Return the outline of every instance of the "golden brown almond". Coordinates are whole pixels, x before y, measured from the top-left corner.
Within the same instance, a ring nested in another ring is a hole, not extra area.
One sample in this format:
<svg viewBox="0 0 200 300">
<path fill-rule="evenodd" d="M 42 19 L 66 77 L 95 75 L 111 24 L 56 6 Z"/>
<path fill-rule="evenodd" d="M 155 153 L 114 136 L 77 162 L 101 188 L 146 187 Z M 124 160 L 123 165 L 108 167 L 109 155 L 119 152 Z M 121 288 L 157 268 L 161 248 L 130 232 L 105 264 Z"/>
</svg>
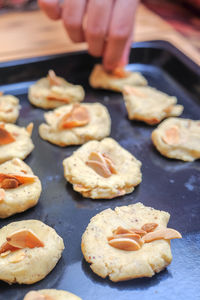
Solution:
<svg viewBox="0 0 200 300">
<path fill-rule="evenodd" d="M 58 94 L 53 91 L 50 91 L 47 96 L 46 99 L 50 101 L 57 101 L 62 102 L 68 104 L 70 101 L 70 99 L 64 96 L 62 96 Z"/>
<path fill-rule="evenodd" d="M 154 231 L 155 229 L 156 227 L 157 229 L 158 224 L 156 223 L 147 223 L 143 225 L 141 229 L 147 232 L 147 233 L 150 232 Z"/>
<path fill-rule="evenodd" d="M 0 254 L 1 257 L 5 257 L 9 255 L 11 252 L 12 251 L 8 250 L 7 251 Z"/>
<path fill-rule="evenodd" d="M 87 162 L 86 160 L 86 164 L 91 168 L 98 174 L 103 177 L 106 178 L 110 177 L 112 174 L 106 165 L 101 163 L 97 161 L 88 160 Z"/>
<path fill-rule="evenodd" d="M 177 231 L 173 229 L 169 228 L 167 228 L 165 229 L 158 230 L 151 232 L 150 232 L 143 236 L 142 238 L 145 243 L 148 243 L 153 241 L 162 239 L 169 240 L 178 238 L 182 238 L 181 234 Z"/>
<path fill-rule="evenodd" d="M 113 230 L 113 234 L 116 235 L 120 234 L 124 234 L 131 233 L 129 234 L 133 233 L 131 230 L 123 228 L 124 227 L 119 226 L 117 229 Z"/>
<path fill-rule="evenodd" d="M 23 184 L 30 184 L 34 182 L 35 182 L 36 176 L 21 175 L 17 174 L 6 174 L 0 173 L 0 188 L 3 189 L 11 189 L 16 188 Z"/>
<path fill-rule="evenodd" d="M 44 243 L 30 230 L 20 230 L 13 233 L 9 236 L 6 239 L 9 244 L 14 247 L 21 248 L 31 248 L 40 247 L 44 247 Z"/>
<path fill-rule="evenodd" d="M 88 124 L 90 120 L 89 112 L 88 111 L 86 107 L 82 106 L 79 104 L 74 104 L 73 107 L 70 112 L 64 115 L 60 121 L 58 125 L 58 129 L 69 129 L 71 128 L 84 126 Z"/>
<path fill-rule="evenodd" d="M 0 147 L 1 145 L 5 145 L 15 142 L 13 141 L 17 141 L 16 140 L 12 134 L 8 131 L 5 129 L 5 125 L 4 124 L 0 124 Z"/>
<path fill-rule="evenodd" d="M 54 85 L 60 86 L 62 84 L 60 78 L 56 76 L 55 72 L 53 70 L 49 70 L 47 78 L 49 81 L 50 86 L 56 86 Z"/>
<path fill-rule="evenodd" d="M 180 142 L 180 134 L 179 130 L 177 126 L 174 126 L 166 130 L 165 131 L 164 136 L 162 138 L 165 143 L 169 145 L 178 145 Z"/>
<path fill-rule="evenodd" d="M 28 131 L 29 136 L 33 135 L 32 134 L 33 129 L 34 125 L 32 121 L 30 124 L 29 122 L 29 124 L 26 128 L 27 133 Z"/>
<path fill-rule="evenodd" d="M 113 235 L 113 236 L 108 238 L 108 242 L 109 241 L 113 239 L 126 238 L 127 238 L 135 240 L 135 241 L 141 245 L 145 244 L 144 243 L 143 240 L 142 240 L 140 235 L 133 233 L 127 233 L 123 234 Z"/>
<path fill-rule="evenodd" d="M 13 263 L 17 263 L 23 260 L 25 257 L 26 256 L 24 252 L 18 252 L 14 254 L 13 254 L 9 260 L 9 262 Z"/>
<path fill-rule="evenodd" d="M 117 174 L 116 168 L 115 167 L 111 159 L 107 157 L 105 157 L 105 161 L 108 167 L 112 174 Z"/>
<path fill-rule="evenodd" d="M 108 240 L 109 245 L 113 247 L 121 250 L 130 251 L 135 251 L 140 249 L 140 245 L 135 240 L 127 238 L 119 238 L 117 239 L 113 239 L 109 241 Z"/>
<path fill-rule="evenodd" d="M 145 235 L 146 233 L 147 232 L 142 229 L 131 228 L 130 231 L 134 233 L 139 234 L 141 236 Z"/>
<path fill-rule="evenodd" d="M 14 252 L 15 251 L 20 249 L 15 247 L 11 246 L 7 241 L 3 243 L 0 248 L 0 254 L 4 253 L 8 251 Z"/>
</svg>

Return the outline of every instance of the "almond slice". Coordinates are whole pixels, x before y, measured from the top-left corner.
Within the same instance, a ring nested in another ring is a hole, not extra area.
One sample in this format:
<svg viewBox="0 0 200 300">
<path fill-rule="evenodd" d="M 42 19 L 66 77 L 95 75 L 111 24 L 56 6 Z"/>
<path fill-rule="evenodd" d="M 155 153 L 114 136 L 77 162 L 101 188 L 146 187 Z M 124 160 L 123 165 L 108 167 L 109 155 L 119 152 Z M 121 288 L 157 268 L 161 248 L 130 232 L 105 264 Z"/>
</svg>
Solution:
<svg viewBox="0 0 200 300">
<path fill-rule="evenodd" d="M 34 182 L 37 177 L 35 176 L 21 175 L 15 174 L 17 175 L 11 174 L 4 174 L 0 173 L 0 188 L 5 189 L 10 189 L 19 187 L 21 185 L 26 184 L 30 184 Z"/>
<path fill-rule="evenodd" d="M 178 145 L 180 142 L 180 134 L 179 130 L 177 126 L 174 126 L 166 130 L 165 131 L 164 136 L 162 138 L 165 143 L 169 145 Z"/>
<path fill-rule="evenodd" d="M 140 245 L 135 240 L 127 238 L 115 238 L 117 239 L 113 239 L 109 241 L 108 240 L 109 245 L 113 247 L 121 250 L 130 251 L 135 251 L 140 249 Z"/>
<path fill-rule="evenodd" d="M 67 104 L 70 103 L 70 99 L 64 96 L 62 96 L 58 94 L 53 91 L 52 91 L 47 95 L 46 99 L 50 101 L 57 101 L 62 102 Z"/>
<path fill-rule="evenodd" d="M 19 250 L 19 248 L 11 246 L 7 241 L 3 243 L 0 248 L 0 254 L 4 253 L 8 251 L 15 252 L 13 251 Z"/>
<path fill-rule="evenodd" d="M 119 226 L 116 230 L 113 231 L 113 234 L 116 235 L 120 234 L 124 234 L 131 233 L 129 234 L 133 233 L 131 230 L 123 228 L 124 227 Z"/>
<path fill-rule="evenodd" d="M 50 86 L 56 86 L 54 85 L 60 86 L 62 84 L 60 78 L 58 78 L 53 70 L 49 70 L 47 78 L 49 81 Z"/>
<path fill-rule="evenodd" d="M 2 203 L 5 199 L 5 190 L 1 188 L 0 189 L 0 203 Z"/>
<path fill-rule="evenodd" d="M 86 162 L 87 165 L 89 161 L 90 162 L 95 166 L 95 163 L 93 162 L 96 162 L 96 166 L 97 165 L 95 170 L 98 174 L 102 176 L 103 175 L 99 174 L 103 172 L 106 175 L 102 177 L 109 177 L 113 174 L 116 174 L 117 172 L 110 158 L 104 154 L 102 154 L 99 152 L 91 152 L 88 158 L 89 158 L 88 162 Z M 99 166 L 103 169 L 103 171 L 98 173 L 98 171 L 96 171 L 98 165 Z"/>
<path fill-rule="evenodd" d="M 16 140 L 12 134 L 8 131 L 5 129 L 5 125 L 4 124 L 0 124 L 0 146 L 2 145 L 6 145 L 12 143 Z"/>
<path fill-rule="evenodd" d="M 108 237 L 108 241 L 115 239 L 124 238 L 132 239 L 136 241 L 138 243 L 140 244 L 138 245 L 143 245 L 144 243 L 140 236 L 140 235 L 133 233 L 124 233 L 126 234 L 121 234 L 115 235 L 111 237 Z"/>
<path fill-rule="evenodd" d="M 86 164 L 93 169 L 96 173 L 105 178 L 107 178 L 111 176 L 112 174 L 106 165 L 99 162 L 97 161 L 90 160 L 86 161 Z"/>
<path fill-rule="evenodd" d="M 78 104 L 75 104 L 69 113 L 65 114 L 60 121 L 58 125 L 58 128 L 61 129 L 67 129 L 71 128 L 84 126 L 88 124 L 90 120 L 89 112 L 88 112 L 87 108 Z"/>
<path fill-rule="evenodd" d="M 143 236 L 142 238 L 145 243 L 148 243 L 153 241 L 156 240 L 164 239 L 167 240 L 179 238 L 182 238 L 181 234 L 177 231 L 173 229 L 169 228 L 164 229 L 158 230 L 157 230 L 153 232 L 150 232 Z"/>
<path fill-rule="evenodd" d="M 24 252 L 19 252 L 17 253 L 12 255 L 10 259 L 9 258 L 9 262 L 13 263 L 17 263 L 23 260 L 25 257 L 26 256 Z"/>
<path fill-rule="evenodd" d="M 30 249 L 37 247 L 44 247 L 44 243 L 30 230 L 20 230 L 13 233 L 9 236 L 6 239 L 9 244 L 14 247 L 21 248 L 32 248 Z"/>
<path fill-rule="evenodd" d="M 30 124 L 29 122 L 29 124 L 26 128 L 27 133 L 28 131 L 29 136 L 33 135 L 32 134 L 33 129 L 34 125 L 32 121 Z"/>
<path fill-rule="evenodd" d="M 8 250 L 7 251 L 0 254 L 1 257 L 5 257 L 9 255 L 11 252 L 12 251 Z"/>
<path fill-rule="evenodd" d="M 140 235 L 141 236 L 145 235 L 146 233 L 147 232 L 142 229 L 139 229 L 133 228 L 131 229 L 130 230 L 130 231 Z"/>
<path fill-rule="evenodd" d="M 140 91 L 139 91 L 135 88 L 131 86 L 125 85 L 123 89 L 123 92 L 128 95 L 134 95 L 141 98 L 145 98 L 146 96 Z"/>
<path fill-rule="evenodd" d="M 158 224 L 154 223 L 147 223 L 143 225 L 141 229 L 147 232 L 147 233 L 150 232 L 154 231 L 155 229 L 156 227 L 157 229 Z"/>
<path fill-rule="evenodd" d="M 108 167 L 112 174 L 117 174 L 117 172 L 114 165 L 112 161 L 106 154 L 102 154 Z"/>
<path fill-rule="evenodd" d="M 126 71 L 123 67 L 118 67 L 114 69 L 111 73 L 111 75 L 119 78 L 125 78 L 129 76 L 130 72 Z"/>
</svg>

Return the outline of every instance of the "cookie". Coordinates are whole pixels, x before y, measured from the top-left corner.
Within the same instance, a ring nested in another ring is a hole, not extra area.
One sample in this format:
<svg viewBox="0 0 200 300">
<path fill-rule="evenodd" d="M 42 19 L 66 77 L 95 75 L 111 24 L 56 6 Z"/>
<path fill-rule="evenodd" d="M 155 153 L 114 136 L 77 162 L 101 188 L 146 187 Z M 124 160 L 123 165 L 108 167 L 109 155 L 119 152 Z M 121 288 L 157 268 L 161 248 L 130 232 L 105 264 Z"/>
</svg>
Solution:
<svg viewBox="0 0 200 300">
<path fill-rule="evenodd" d="M 54 229 L 37 220 L 28 220 L 24 221 L 14 222 L 0 229 L 0 280 L 4 281 L 10 284 L 14 283 L 25 284 L 32 284 L 41 280 L 54 268 L 61 256 L 64 246 L 62 238 L 56 233 Z"/>
<path fill-rule="evenodd" d="M 119 145 L 116 141 L 111 138 L 106 138 L 101 141 L 91 141 L 82 146 L 69 157 L 63 161 L 64 171 L 64 175 L 67 181 L 73 184 L 73 189 L 81 194 L 85 197 L 88 197 L 94 199 L 109 199 L 131 193 L 134 189 L 142 180 L 142 175 L 140 170 L 141 166 L 141 162 L 136 159 L 133 155 Z"/>
<path fill-rule="evenodd" d="M 85 104 L 80 104 L 68 105 L 58 108 L 51 112 L 45 113 L 44 116 L 47 124 L 41 124 L 39 128 L 39 133 L 42 139 L 46 140 L 54 144 L 61 146 L 77 145 L 82 144 L 90 140 L 100 140 L 110 134 L 111 126 L 111 122 L 109 114 L 105 106 L 99 103 L 88 104 L 84 103 Z"/>
<path fill-rule="evenodd" d="M 128 114 L 128 118 L 131 120 L 137 120 L 142 121 L 150 125 L 154 125 L 159 123 L 165 118 L 172 116 L 178 116 L 182 114 L 183 110 L 183 105 L 176 105 L 177 101 L 177 97 L 170 96 L 154 88 L 148 86 L 146 87 L 138 87 L 124 86 L 123 93 L 124 99 Z"/>
<path fill-rule="evenodd" d="M 0 218 L 5 218 L 10 216 L 14 214 L 22 212 L 36 205 L 40 196 L 42 190 L 41 183 L 38 177 L 34 175 L 30 167 L 25 163 L 21 159 L 15 158 L 0 165 Z"/>
<path fill-rule="evenodd" d="M 50 109 L 58 107 L 66 104 L 75 103 L 83 101 L 85 94 L 83 87 L 79 85 L 74 85 L 68 82 L 64 79 L 55 75 L 54 71 L 50 70 L 46 78 L 43 78 L 39 80 L 33 85 L 29 88 L 28 95 L 29 101 L 34 105 L 46 109 Z"/>
<path fill-rule="evenodd" d="M 97 88 L 116 91 L 116 92 L 120 92 L 122 91 L 124 86 L 126 85 L 135 86 L 143 86 L 147 85 L 147 80 L 143 77 L 141 73 L 137 72 L 132 72 L 126 71 L 120 68 L 118 68 L 111 73 L 108 73 L 104 70 L 102 65 L 98 64 L 96 65 L 95 65 L 89 78 L 89 82 L 90 84 L 93 88 Z"/>
<path fill-rule="evenodd" d="M 0 92 L 0 122 L 11 123 L 15 123 L 19 115 L 20 106 L 19 104 L 19 100 L 17 97 L 10 95 L 2 95 L 4 94 Z"/>
<path fill-rule="evenodd" d="M 13 158 L 17 158 L 24 159 L 33 151 L 34 147 L 31 137 L 32 133 L 33 125 L 33 123 L 30 123 L 26 128 L 17 126 L 18 125 L 4 123 L 0 123 L 0 163 L 2 163 Z"/>
<path fill-rule="evenodd" d="M 152 139 L 153 143 L 159 152 L 164 156 L 175 159 L 179 159 L 185 161 L 193 161 L 200 158 L 200 120 L 194 121 L 194 120 L 178 118 L 169 118 L 162 122 L 152 133 Z"/>
<path fill-rule="evenodd" d="M 172 258 L 170 246 L 170 239 L 177 238 L 181 238 L 180 233 L 170 228 L 166 228 L 170 217 L 169 213 L 144 206 L 141 202 L 127 206 L 117 207 L 113 210 L 109 208 L 103 211 L 92 218 L 87 228 L 82 237 L 82 242 L 81 246 L 82 252 L 86 261 L 91 264 L 90 266 L 94 273 L 103 278 L 109 277 L 110 280 L 115 282 L 142 277 L 151 277 L 165 268 L 171 263 Z"/>
<path fill-rule="evenodd" d="M 32 291 L 25 295 L 24 300 L 82 300 L 79 297 L 69 292 L 61 290 L 51 289 L 43 289 L 45 290 Z"/>
</svg>

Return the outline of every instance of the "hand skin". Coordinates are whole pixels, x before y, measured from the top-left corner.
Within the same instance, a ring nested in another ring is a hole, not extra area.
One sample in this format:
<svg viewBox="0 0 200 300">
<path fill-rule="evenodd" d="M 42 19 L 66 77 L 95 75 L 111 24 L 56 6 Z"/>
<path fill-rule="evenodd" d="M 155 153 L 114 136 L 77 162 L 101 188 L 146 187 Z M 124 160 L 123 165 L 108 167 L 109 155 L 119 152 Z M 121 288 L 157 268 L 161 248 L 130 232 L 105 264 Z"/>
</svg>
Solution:
<svg viewBox="0 0 200 300">
<path fill-rule="evenodd" d="M 117 67 L 126 65 L 128 61 L 131 43 L 136 9 L 139 0 L 64 0 L 62 4 L 60 4 L 59 0 L 38 0 L 39 6 L 46 13 L 48 17 L 54 20 L 62 19 L 65 29 L 66 29 L 71 40 L 75 42 L 81 42 L 86 41 L 88 44 L 88 50 L 91 55 L 98 57 L 102 56 L 104 68 L 108 71 L 110 71 Z"/>
</svg>

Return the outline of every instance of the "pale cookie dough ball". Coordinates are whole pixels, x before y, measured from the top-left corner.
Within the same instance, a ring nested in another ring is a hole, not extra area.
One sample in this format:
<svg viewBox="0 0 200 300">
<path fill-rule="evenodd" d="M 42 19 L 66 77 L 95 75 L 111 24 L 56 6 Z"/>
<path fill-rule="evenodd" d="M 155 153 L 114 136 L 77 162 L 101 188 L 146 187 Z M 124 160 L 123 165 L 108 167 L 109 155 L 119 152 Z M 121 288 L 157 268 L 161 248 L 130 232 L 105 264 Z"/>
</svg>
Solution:
<svg viewBox="0 0 200 300">
<path fill-rule="evenodd" d="M 45 290 L 32 291 L 25 295 L 24 300 L 81 300 L 79 297 L 69 292 L 61 290 L 51 289 L 43 289 Z M 41 296 L 41 299 L 40 298 Z"/>
<path fill-rule="evenodd" d="M 64 175 L 67 181 L 73 184 L 73 189 L 83 195 L 84 197 L 88 197 L 94 199 L 109 199 L 123 195 L 127 193 L 131 193 L 134 189 L 142 180 L 142 175 L 140 170 L 141 166 L 141 162 L 138 160 L 130 153 L 119 145 L 116 141 L 111 138 L 106 138 L 101 141 L 102 142 L 94 141 L 89 142 L 82 146 L 69 157 L 63 161 L 64 169 Z M 103 161 L 101 163 L 93 161 L 99 159 Z M 97 157 L 92 157 L 96 154 Z"/>
<path fill-rule="evenodd" d="M 162 231 L 166 229 L 170 216 L 167 212 L 156 210 L 150 207 L 146 207 L 141 202 L 127 206 L 116 207 L 114 211 L 110 208 L 103 211 L 92 218 L 87 228 L 82 237 L 82 242 L 81 246 L 84 257 L 87 262 L 91 264 L 90 266 L 94 273 L 105 279 L 109 275 L 109 279 L 115 282 L 120 281 L 143 277 L 151 277 L 162 270 L 171 263 L 172 258 L 170 246 L 170 241 L 165 239 L 155 240 L 151 242 L 141 244 L 137 251 L 125 250 L 113 247 L 109 243 L 109 239 L 113 236 L 113 232 L 118 228 L 121 232 L 125 229 L 129 230 L 132 229 L 141 231 L 141 227 L 148 223 L 156 225 L 155 231 L 150 233 L 150 234 Z M 182 236 L 176 231 L 169 229 L 177 234 L 176 238 L 180 238 Z M 125 243 L 127 239 L 123 237 Z"/>
<path fill-rule="evenodd" d="M 116 73 L 117 74 L 111 74 L 106 72 L 103 68 L 103 66 L 98 64 L 99 65 L 95 65 L 89 78 L 90 85 L 94 88 L 99 88 L 108 90 L 112 90 L 117 92 L 121 92 L 122 91 L 124 86 L 126 85 L 135 86 L 143 86 L 147 85 L 147 80 L 143 77 L 141 73 L 137 72 L 122 71 L 124 72 L 124 76 L 121 76 Z"/>
<path fill-rule="evenodd" d="M 68 105 L 58 108 L 51 112 L 45 113 L 44 116 L 47 124 L 41 124 L 39 128 L 39 133 L 42 139 L 46 140 L 52 143 L 60 146 L 79 145 L 84 143 L 90 140 L 100 140 L 110 134 L 111 126 L 111 121 L 110 116 L 106 107 L 99 103 L 94 103 L 92 104 L 86 103 L 82 104 L 75 104 L 80 108 L 86 109 L 88 116 L 88 122 L 85 126 L 81 126 L 69 128 L 60 128 L 59 124 L 65 115 L 69 114 L 73 110 L 74 105 Z"/>
<path fill-rule="evenodd" d="M 31 236 L 36 236 L 43 245 L 32 248 L 28 247 L 24 247 L 20 249 L 5 252 L 0 254 L 0 279 L 10 284 L 14 283 L 25 284 L 32 284 L 41 280 L 49 274 L 55 266 L 60 258 L 63 250 L 64 250 L 64 244 L 62 238 L 58 235 L 54 229 L 37 220 L 27 220 L 25 221 L 14 222 L 0 229 L 0 247 L 5 243 L 9 236 L 15 235 L 19 232 L 23 231 L 27 231 L 31 232 Z M 24 242 L 29 242 L 30 245 L 33 245 L 33 241 L 29 238 L 30 234 Z M 22 242 L 22 239 L 19 239 L 17 243 Z M 16 238 L 15 241 L 16 244 Z"/>
<path fill-rule="evenodd" d="M 169 118 L 161 123 L 152 133 L 152 139 L 153 143 L 159 152 L 163 155 L 170 158 L 179 159 L 185 161 L 193 161 L 200 158 L 200 120 L 194 121 L 194 120 L 178 118 Z"/>
<path fill-rule="evenodd" d="M 1 92 L 0 94 L 0 122 L 13 123 L 15 123 L 19 115 L 20 106 L 19 104 L 19 100 L 17 97 L 10 95 L 1 95 Z"/>
<path fill-rule="evenodd" d="M 34 85 L 30 86 L 28 94 L 29 101 L 34 105 L 45 109 L 49 109 L 58 107 L 66 104 L 75 103 L 83 101 L 85 94 L 83 87 L 79 85 L 74 85 L 68 82 L 64 79 L 60 77 L 57 77 L 53 71 L 50 71 L 48 76 L 37 81 Z"/>
<path fill-rule="evenodd" d="M 41 183 L 38 177 L 34 175 L 30 167 L 20 159 L 15 158 L 15 159 L 6 162 L 0 165 L 0 218 L 5 218 L 10 216 L 14 214 L 22 212 L 36 205 L 40 196 L 42 189 Z M 11 180 L 8 182 L 7 178 L 7 187 L 5 183 L 6 174 L 12 174 Z M 9 186 L 9 182 L 14 183 L 13 180 L 18 183 L 12 188 Z M 23 180 L 27 180 L 31 182 L 23 183 Z"/>
<path fill-rule="evenodd" d="M 34 147 L 31 137 L 32 133 L 33 125 L 31 122 L 26 128 L 17 126 L 18 125 L 0 123 L 0 163 L 2 163 L 13 158 L 19 158 L 23 160 L 24 159 L 33 151 Z"/>
<path fill-rule="evenodd" d="M 123 92 L 124 99 L 128 114 L 129 120 L 136 120 L 143 121 L 148 124 L 152 125 L 160 123 L 162 119 L 172 116 L 178 116 L 182 114 L 183 110 L 183 105 L 176 105 L 177 101 L 177 97 L 170 96 L 154 88 L 150 87 L 137 87 L 125 86 Z"/>
</svg>

